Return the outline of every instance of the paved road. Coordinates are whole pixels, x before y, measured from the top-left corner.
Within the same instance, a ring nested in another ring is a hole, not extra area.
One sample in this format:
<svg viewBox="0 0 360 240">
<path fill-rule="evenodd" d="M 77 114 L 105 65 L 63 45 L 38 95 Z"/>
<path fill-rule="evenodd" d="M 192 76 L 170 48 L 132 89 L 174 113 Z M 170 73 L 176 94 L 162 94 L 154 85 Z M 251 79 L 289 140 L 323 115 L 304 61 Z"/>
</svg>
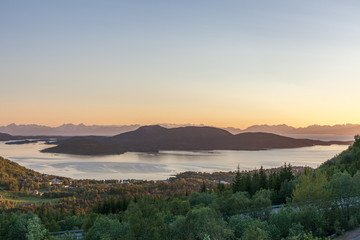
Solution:
<svg viewBox="0 0 360 240">
<path fill-rule="evenodd" d="M 336 238 L 333 240 L 360 240 L 360 228 L 358 228 L 356 229 L 348 232 L 343 235 Z"/>
</svg>

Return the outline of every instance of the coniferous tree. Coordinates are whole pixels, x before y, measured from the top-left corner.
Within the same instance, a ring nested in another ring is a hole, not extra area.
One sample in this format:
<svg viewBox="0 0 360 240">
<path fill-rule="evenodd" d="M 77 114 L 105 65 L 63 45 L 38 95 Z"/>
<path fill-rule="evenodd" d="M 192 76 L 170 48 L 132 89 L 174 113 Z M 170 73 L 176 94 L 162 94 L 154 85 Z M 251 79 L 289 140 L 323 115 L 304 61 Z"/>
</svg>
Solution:
<svg viewBox="0 0 360 240">
<path fill-rule="evenodd" d="M 201 187 L 200 192 L 206 192 L 206 187 L 205 182 L 203 182 Z"/>
<path fill-rule="evenodd" d="M 241 188 L 242 182 L 242 178 L 240 173 L 240 169 L 239 165 L 238 165 L 235 178 L 232 184 L 232 187 L 233 193 L 238 192 L 242 190 Z"/>
<path fill-rule="evenodd" d="M 267 177 L 265 172 L 263 168 L 263 167 L 262 165 L 259 171 L 259 188 L 262 189 L 266 189 L 268 188 Z"/>
<path fill-rule="evenodd" d="M 260 185 L 260 180 L 259 176 L 260 177 L 258 172 L 257 170 L 253 173 L 251 181 L 251 195 L 254 195 L 260 188 L 259 183 Z"/>
<path fill-rule="evenodd" d="M 252 181 L 250 173 L 247 172 L 244 177 L 243 183 L 244 185 L 244 191 L 246 191 L 251 194 L 252 188 Z"/>
</svg>

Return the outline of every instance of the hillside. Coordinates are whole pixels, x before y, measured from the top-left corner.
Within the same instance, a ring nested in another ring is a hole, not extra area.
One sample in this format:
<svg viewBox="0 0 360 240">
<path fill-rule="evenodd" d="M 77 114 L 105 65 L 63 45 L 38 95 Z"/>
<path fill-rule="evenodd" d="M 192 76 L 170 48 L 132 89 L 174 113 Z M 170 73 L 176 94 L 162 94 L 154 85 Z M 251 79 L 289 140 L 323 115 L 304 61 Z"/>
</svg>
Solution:
<svg viewBox="0 0 360 240">
<path fill-rule="evenodd" d="M 162 150 L 188 150 L 192 151 L 199 150 L 261 150 L 277 148 L 293 148 L 320 145 L 343 144 L 350 144 L 350 142 L 331 141 L 329 142 L 305 139 L 296 139 L 268 133 L 243 133 L 234 135 L 222 129 L 210 127 L 195 127 L 193 126 L 174 128 L 169 129 L 157 125 L 141 127 L 134 131 L 120 134 L 112 137 L 96 138 L 89 138 L 85 137 L 67 140 L 60 142 L 58 146 L 42 150 L 46 152 L 91 155 L 120 154 L 127 152 L 156 152 Z"/>
<path fill-rule="evenodd" d="M 4 141 L 15 140 L 20 139 L 18 138 L 8 134 L 2 133 L 0 133 L 0 141 Z"/>
<path fill-rule="evenodd" d="M 16 163 L 6 159 L 0 157 L 0 187 L 3 189 L 8 189 L 12 190 L 16 189 L 18 190 L 20 183 L 21 179 L 32 179 L 36 177 L 40 177 L 42 175 L 41 174 L 32 170 L 26 168 Z"/>
<path fill-rule="evenodd" d="M 341 172 L 346 171 L 352 175 L 354 175 L 359 169 L 360 171 L 360 137 L 358 134 L 356 137 L 355 135 L 355 140 L 354 144 L 340 154 L 325 162 L 319 167 L 319 170 L 324 171 L 325 171 L 330 175 L 334 174 L 337 170 L 340 170 Z"/>
</svg>

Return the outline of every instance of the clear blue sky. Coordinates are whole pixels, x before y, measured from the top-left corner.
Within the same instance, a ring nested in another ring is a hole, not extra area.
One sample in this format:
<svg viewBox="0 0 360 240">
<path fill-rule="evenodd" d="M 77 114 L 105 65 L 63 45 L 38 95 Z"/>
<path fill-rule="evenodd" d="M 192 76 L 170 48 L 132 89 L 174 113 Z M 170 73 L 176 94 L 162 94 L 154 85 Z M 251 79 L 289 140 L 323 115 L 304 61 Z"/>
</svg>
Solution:
<svg viewBox="0 0 360 240">
<path fill-rule="evenodd" d="M 132 123 L 149 124 L 167 122 L 243 127 L 260 123 L 276 124 L 285 123 L 296 126 L 304 126 L 310 124 L 360 123 L 360 113 L 357 109 L 360 101 L 360 2 L 356 1 L 159 1 L 92 1 L 88 0 L 56 1 L 11 1 L 0 1 L 0 108 L 1 112 L 0 125 L 12 123 L 36 123 L 50 125 L 57 125 L 67 122 L 91 124 L 127 124 Z"/>
</svg>

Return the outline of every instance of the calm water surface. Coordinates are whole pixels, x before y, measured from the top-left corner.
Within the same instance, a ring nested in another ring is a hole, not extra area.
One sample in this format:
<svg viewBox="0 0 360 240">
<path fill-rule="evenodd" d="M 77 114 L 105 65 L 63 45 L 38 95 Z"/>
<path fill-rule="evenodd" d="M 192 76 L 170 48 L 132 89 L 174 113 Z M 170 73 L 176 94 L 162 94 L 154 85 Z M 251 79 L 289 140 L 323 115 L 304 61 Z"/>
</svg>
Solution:
<svg viewBox="0 0 360 240">
<path fill-rule="evenodd" d="M 1 141 L 0 146 L 0 155 L 28 168 L 44 173 L 80 179 L 142 179 L 155 180 L 166 179 L 171 176 L 184 171 L 198 171 L 205 172 L 226 171 L 235 170 L 239 163 L 241 170 L 246 170 L 263 167 L 266 168 L 279 167 L 285 163 L 290 163 L 294 166 L 304 166 L 317 167 L 322 163 L 345 149 L 349 146 L 337 145 L 308 147 L 293 149 L 282 149 L 259 151 L 214 151 L 198 152 L 176 151 L 163 151 L 157 154 L 137 153 L 127 153 L 120 155 L 98 156 L 82 156 L 62 154 L 42 153 L 38 151 L 51 146 L 40 143 L 20 145 L 7 145 Z"/>
</svg>

